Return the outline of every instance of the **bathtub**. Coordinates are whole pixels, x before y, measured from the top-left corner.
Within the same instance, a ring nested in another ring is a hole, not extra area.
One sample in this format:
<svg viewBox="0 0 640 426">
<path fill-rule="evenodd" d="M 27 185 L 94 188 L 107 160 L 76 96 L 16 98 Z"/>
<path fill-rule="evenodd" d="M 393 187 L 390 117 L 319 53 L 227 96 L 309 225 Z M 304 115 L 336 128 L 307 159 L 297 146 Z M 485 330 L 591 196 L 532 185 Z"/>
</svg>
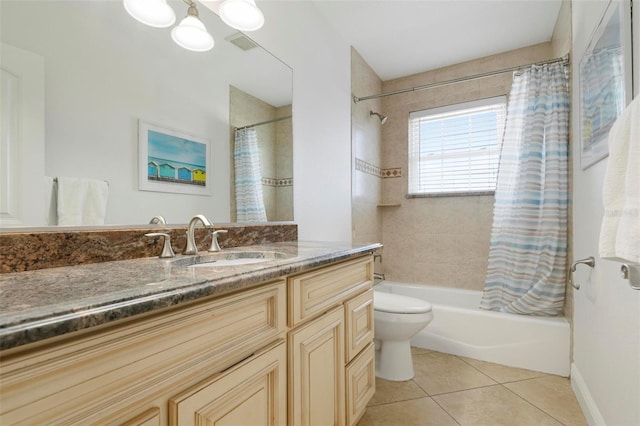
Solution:
<svg viewBox="0 0 640 426">
<path fill-rule="evenodd" d="M 383 281 L 374 287 L 375 291 L 381 291 L 409 296 L 425 300 L 432 304 L 434 317 L 433 321 L 411 341 L 413 346 L 519 368 L 523 368 L 568 377 L 570 370 L 570 329 L 569 324 L 564 317 L 539 317 L 510 314 L 478 309 L 482 292 L 433 286 L 408 284 L 389 281 Z"/>
</svg>

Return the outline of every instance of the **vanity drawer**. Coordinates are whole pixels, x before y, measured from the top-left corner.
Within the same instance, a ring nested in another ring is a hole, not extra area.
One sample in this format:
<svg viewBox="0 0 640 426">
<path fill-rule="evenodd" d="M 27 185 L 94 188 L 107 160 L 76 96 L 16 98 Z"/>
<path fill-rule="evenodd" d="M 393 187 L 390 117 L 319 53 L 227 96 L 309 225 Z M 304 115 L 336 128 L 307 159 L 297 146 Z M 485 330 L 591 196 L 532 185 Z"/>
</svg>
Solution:
<svg viewBox="0 0 640 426">
<path fill-rule="evenodd" d="M 346 367 L 346 422 L 347 426 L 355 425 L 364 413 L 368 403 L 375 393 L 375 347 L 373 343 L 371 343 Z"/>
<path fill-rule="evenodd" d="M 0 406 L 0 424 L 13 424 L 20 421 L 32 424 L 67 423 L 89 424 L 100 423 L 124 423 L 140 413 L 140 407 L 149 406 L 166 407 L 168 396 L 200 381 L 203 373 L 220 371 L 234 364 L 283 335 L 285 328 L 286 303 L 285 282 L 279 281 L 250 290 L 114 325 L 92 334 L 69 339 L 37 349 L 24 351 L 2 359 Z"/>
<path fill-rule="evenodd" d="M 373 290 L 371 289 L 349 300 L 345 304 L 345 312 L 346 364 L 350 361 L 364 348 L 373 340 L 374 334 L 374 318 L 373 295 Z"/>
<path fill-rule="evenodd" d="M 358 294 L 371 288 L 373 280 L 373 264 L 371 255 L 288 278 L 289 315 L 288 320 L 289 326 L 295 326 L 340 304 Z"/>
</svg>

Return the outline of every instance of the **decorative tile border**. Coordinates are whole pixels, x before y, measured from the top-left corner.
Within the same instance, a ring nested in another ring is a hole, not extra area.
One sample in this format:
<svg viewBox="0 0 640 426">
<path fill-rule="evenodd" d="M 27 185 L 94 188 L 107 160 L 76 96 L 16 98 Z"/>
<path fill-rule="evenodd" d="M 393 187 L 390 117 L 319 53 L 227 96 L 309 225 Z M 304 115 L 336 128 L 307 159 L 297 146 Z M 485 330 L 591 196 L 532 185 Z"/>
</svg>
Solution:
<svg viewBox="0 0 640 426">
<path fill-rule="evenodd" d="M 289 186 L 293 186 L 293 178 L 273 178 L 263 177 L 262 180 L 262 184 L 266 186 L 282 187 Z"/>
<path fill-rule="evenodd" d="M 355 169 L 362 172 L 367 173 L 380 178 L 394 178 L 402 176 L 402 169 L 400 168 L 383 169 L 356 157 L 355 162 Z"/>
<path fill-rule="evenodd" d="M 391 168 L 389 169 L 384 169 L 383 172 L 383 178 L 393 178 L 402 177 L 402 168 Z"/>
<path fill-rule="evenodd" d="M 361 171 L 365 173 L 370 174 L 377 177 L 382 177 L 382 169 L 379 167 L 369 163 L 361 159 L 357 158 L 355 160 L 355 167 L 357 171 Z"/>
</svg>

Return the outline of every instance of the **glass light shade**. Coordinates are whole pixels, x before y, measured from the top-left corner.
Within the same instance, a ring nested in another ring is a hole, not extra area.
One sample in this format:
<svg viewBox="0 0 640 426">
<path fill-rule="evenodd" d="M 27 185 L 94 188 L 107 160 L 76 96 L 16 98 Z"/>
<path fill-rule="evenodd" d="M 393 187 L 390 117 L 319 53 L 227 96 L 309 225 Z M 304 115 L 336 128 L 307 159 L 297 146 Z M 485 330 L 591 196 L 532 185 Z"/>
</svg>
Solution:
<svg viewBox="0 0 640 426">
<path fill-rule="evenodd" d="M 204 25 L 196 16 L 189 15 L 180 22 L 179 26 L 174 27 L 171 32 L 171 36 L 175 43 L 186 49 L 199 52 L 207 51 L 213 48 L 214 44 L 213 38 L 207 31 Z"/>
<path fill-rule="evenodd" d="M 256 5 L 254 0 L 225 0 L 221 5 L 219 9 L 220 18 L 228 25 L 241 31 L 253 31 L 262 27 L 264 23 L 264 16 L 260 10 Z"/>
<path fill-rule="evenodd" d="M 163 28 L 168 27 L 174 24 L 176 19 L 174 11 L 166 2 L 166 0 L 123 0 L 123 4 L 126 11 L 135 19 L 144 24 L 154 27 Z"/>
</svg>

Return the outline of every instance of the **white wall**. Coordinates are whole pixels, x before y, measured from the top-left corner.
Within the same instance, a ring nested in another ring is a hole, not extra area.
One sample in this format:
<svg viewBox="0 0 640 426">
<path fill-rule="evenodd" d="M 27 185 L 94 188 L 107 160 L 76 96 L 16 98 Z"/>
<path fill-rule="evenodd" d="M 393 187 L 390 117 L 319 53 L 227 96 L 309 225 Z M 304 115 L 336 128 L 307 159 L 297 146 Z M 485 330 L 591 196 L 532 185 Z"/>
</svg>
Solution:
<svg viewBox="0 0 640 426">
<path fill-rule="evenodd" d="M 351 110 L 350 75 L 350 46 L 336 34 L 312 4 L 307 2 L 270 1 L 259 3 L 266 20 L 264 28 L 249 35 L 259 43 L 293 68 L 293 145 L 294 167 L 294 220 L 299 225 L 299 240 L 336 241 L 351 241 L 351 168 L 350 115 Z"/>
<path fill-rule="evenodd" d="M 581 266 L 574 278 L 581 284 L 580 290 L 574 292 L 574 356 L 572 368 L 572 385 L 590 424 L 622 425 L 640 425 L 640 328 L 640 291 L 634 291 L 619 275 L 620 263 L 598 259 L 598 243 L 600 226 L 603 213 L 602 200 L 602 186 L 608 158 L 585 170 L 580 167 L 580 140 L 575 136 L 573 144 L 573 227 L 573 260 L 596 256 L 596 266 L 593 271 Z M 607 1 L 573 1 L 572 6 L 573 44 L 573 87 L 577 88 L 578 63 L 606 6 Z M 573 135 L 579 135 L 579 102 L 578 91 L 574 90 L 572 102 Z M 640 40 L 640 35 L 636 32 L 635 41 Z"/>
</svg>

